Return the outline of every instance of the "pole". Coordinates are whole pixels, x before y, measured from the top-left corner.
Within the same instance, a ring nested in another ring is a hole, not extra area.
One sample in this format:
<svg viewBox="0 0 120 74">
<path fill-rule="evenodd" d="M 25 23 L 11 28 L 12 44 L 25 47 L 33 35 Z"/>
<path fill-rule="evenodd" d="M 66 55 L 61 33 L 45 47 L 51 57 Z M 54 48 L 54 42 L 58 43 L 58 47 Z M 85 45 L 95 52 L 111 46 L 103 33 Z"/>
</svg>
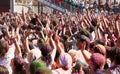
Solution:
<svg viewBox="0 0 120 74">
<path fill-rule="evenodd" d="M 41 2 L 41 15 L 43 12 L 43 4 Z"/>
<path fill-rule="evenodd" d="M 9 11 L 12 12 L 14 12 L 14 6 L 15 0 L 10 0 L 10 7 Z"/>
<path fill-rule="evenodd" d="M 38 13 L 40 13 L 40 2 L 38 0 Z"/>
</svg>

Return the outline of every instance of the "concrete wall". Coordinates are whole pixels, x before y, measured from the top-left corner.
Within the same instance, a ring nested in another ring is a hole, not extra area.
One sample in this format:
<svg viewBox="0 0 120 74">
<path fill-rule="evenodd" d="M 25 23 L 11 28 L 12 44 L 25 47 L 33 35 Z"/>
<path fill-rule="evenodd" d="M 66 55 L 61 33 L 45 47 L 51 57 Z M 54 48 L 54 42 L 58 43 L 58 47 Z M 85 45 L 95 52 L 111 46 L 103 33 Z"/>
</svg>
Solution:
<svg viewBox="0 0 120 74">
<path fill-rule="evenodd" d="M 22 8 L 24 8 L 25 14 L 28 10 L 29 9 L 25 6 L 18 4 L 20 5 L 16 4 L 14 6 L 14 12 L 21 13 L 22 12 Z"/>
<path fill-rule="evenodd" d="M 15 4 L 14 7 L 14 12 L 21 13 L 22 12 L 22 8 L 24 8 L 25 13 L 27 13 L 28 9 L 29 6 L 27 6 L 20 4 Z M 52 13 L 53 11 L 53 9 L 49 7 L 45 6 L 43 8 L 43 12 L 46 13 Z M 33 12 L 38 13 L 38 6 L 30 6 Z M 40 11 L 41 13 L 41 10 Z"/>
</svg>

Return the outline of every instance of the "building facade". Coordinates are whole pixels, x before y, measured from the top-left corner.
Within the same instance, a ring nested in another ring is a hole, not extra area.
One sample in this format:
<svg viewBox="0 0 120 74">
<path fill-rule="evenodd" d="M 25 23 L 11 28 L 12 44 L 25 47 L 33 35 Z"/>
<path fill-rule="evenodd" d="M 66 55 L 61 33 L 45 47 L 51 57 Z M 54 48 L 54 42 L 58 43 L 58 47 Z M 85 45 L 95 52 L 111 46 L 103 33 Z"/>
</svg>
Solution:
<svg viewBox="0 0 120 74">
<path fill-rule="evenodd" d="M 0 12 L 8 12 L 10 9 L 10 0 L 0 0 Z"/>
</svg>

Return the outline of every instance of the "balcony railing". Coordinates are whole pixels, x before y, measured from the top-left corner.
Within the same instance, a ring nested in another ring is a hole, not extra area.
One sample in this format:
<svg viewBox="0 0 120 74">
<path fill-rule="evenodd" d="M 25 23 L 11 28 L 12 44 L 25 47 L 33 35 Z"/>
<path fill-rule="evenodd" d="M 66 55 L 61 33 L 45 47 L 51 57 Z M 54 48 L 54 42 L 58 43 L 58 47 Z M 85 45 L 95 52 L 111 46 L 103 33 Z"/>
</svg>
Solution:
<svg viewBox="0 0 120 74">
<path fill-rule="evenodd" d="M 68 4 L 65 2 L 64 1 L 60 2 L 55 2 L 55 0 L 38 0 L 39 2 L 47 6 L 60 11 L 63 12 L 65 12 L 66 9 L 71 12 L 75 12 L 76 11 L 76 7 L 73 6 Z"/>
</svg>

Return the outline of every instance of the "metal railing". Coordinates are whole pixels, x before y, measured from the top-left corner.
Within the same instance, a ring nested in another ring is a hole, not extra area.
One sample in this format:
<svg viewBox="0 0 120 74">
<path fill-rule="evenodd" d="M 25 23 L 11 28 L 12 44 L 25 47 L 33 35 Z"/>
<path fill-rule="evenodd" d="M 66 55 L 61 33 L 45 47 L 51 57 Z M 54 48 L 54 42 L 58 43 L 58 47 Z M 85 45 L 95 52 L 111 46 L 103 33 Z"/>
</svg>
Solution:
<svg viewBox="0 0 120 74">
<path fill-rule="evenodd" d="M 70 5 L 63 1 L 59 2 L 55 2 L 55 0 L 38 0 L 39 2 L 47 6 L 62 12 L 65 12 L 66 9 L 71 12 L 75 12 L 76 11 L 76 7 Z"/>
</svg>

